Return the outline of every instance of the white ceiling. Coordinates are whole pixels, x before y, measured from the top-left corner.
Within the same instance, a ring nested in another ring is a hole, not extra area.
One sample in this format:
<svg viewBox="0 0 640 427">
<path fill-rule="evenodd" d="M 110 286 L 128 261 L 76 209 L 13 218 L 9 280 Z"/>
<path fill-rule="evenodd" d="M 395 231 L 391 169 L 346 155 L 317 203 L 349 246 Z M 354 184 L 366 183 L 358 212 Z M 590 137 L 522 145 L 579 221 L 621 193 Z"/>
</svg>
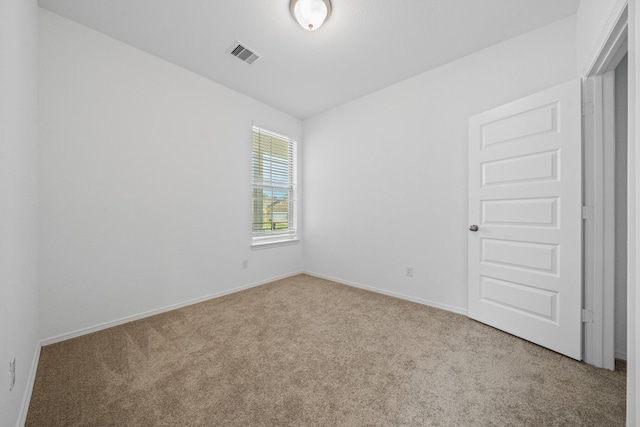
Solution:
<svg viewBox="0 0 640 427">
<path fill-rule="evenodd" d="M 304 31 L 289 14 L 289 0 L 40 0 L 40 5 L 45 8 L 282 110 L 303 119 L 499 42 L 576 13 L 579 0 L 332 0 L 333 13 L 321 28 L 313 32 Z M 251 66 L 225 52 L 236 39 L 263 56 Z"/>
</svg>

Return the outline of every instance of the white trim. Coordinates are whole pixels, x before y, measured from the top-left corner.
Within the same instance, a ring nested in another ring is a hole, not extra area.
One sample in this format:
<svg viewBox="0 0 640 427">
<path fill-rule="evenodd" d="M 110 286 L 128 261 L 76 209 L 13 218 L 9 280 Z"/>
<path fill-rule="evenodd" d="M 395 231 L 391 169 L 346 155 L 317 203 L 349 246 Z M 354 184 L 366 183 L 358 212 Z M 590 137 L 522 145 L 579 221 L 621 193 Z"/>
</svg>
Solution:
<svg viewBox="0 0 640 427">
<path fill-rule="evenodd" d="M 620 46 L 627 40 L 628 16 L 628 0 L 618 0 L 604 27 L 605 31 L 600 36 L 600 37 L 587 61 L 583 72 L 583 76 L 592 76 L 613 70 L 624 55 L 620 56 L 615 55 L 619 50 Z"/>
<path fill-rule="evenodd" d="M 330 276 L 308 271 L 303 273 L 311 276 L 332 281 L 340 284 L 362 289 L 397 298 L 436 308 L 455 313 L 467 316 L 469 310 L 427 300 L 377 288 L 370 286 L 337 278 Z"/>
<path fill-rule="evenodd" d="M 629 97 L 628 128 L 628 192 L 627 196 L 628 204 L 627 258 L 628 262 L 627 270 L 628 286 L 627 292 L 628 298 L 628 320 L 627 349 L 628 356 L 627 371 L 627 426 L 633 426 L 640 425 L 640 377 L 638 369 L 640 350 L 640 293 L 637 288 L 639 280 L 640 266 L 640 254 L 638 247 L 640 240 L 640 174 L 636 170 L 640 165 L 640 151 L 638 141 L 640 137 L 640 94 L 638 90 L 640 83 L 640 11 L 638 1 L 632 1 L 629 6 L 630 23 L 629 34 L 629 55 L 628 59 L 629 71 L 628 91 Z"/>
<path fill-rule="evenodd" d="M 245 285 L 193 299 L 140 313 L 115 320 L 106 322 L 93 326 L 62 334 L 42 340 L 40 345 L 44 346 L 67 340 L 109 328 L 141 319 L 170 311 L 238 292 L 255 287 L 261 286 L 268 283 L 302 274 L 302 271 L 298 271 Z"/>
<path fill-rule="evenodd" d="M 16 427 L 22 427 L 25 425 L 27 417 L 32 394 L 35 382 L 36 375 L 42 346 L 41 342 L 37 342 L 28 379 L 24 393 L 22 402 L 20 410 L 18 417 L 16 421 Z"/>
<path fill-rule="evenodd" d="M 358 283 L 344 280 L 330 276 L 308 271 L 298 271 L 227 290 L 175 304 L 129 316 L 82 329 L 41 340 L 40 345 L 45 346 L 71 339 L 116 326 L 177 309 L 224 296 L 252 288 L 264 285 L 272 282 L 301 274 L 306 274 L 315 277 L 332 281 L 341 284 L 366 290 L 409 301 L 455 313 L 467 316 L 468 312 L 466 309 L 406 295 L 400 293 L 389 291 Z M 38 347 L 38 358 L 40 350 Z"/>
<path fill-rule="evenodd" d="M 604 205 L 602 209 L 603 234 L 602 247 L 603 271 L 602 329 L 603 367 L 615 371 L 615 246 L 615 161 L 616 144 L 615 125 L 615 69 L 602 75 L 603 79 L 603 136 L 602 160 L 603 166 L 602 186 L 604 196 L 600 199 Z M 618 47 L 618 52 L 612 54 L 619 56 L 619 52 L 623 53 L 615 64 L 616 66 L 627 51 Z"/>
<path fill-rule="evenodd" d="M 292 238 L 286 238 L 268 240 L 267 239 L 261 240 L 255 240 L 251 245 L 251 250 L 260 250 L 269 248 L 273 247 L 291 245 L 299 243 L 299 239 L 296 237 Z"/>
<path fill-rule="evenodd" d="M 600 264 L 593 261 L 599 259 L 596 252 L 600 246 L 598 242 L 599 230 L 597 226 L 601 217 L 600 212 L 596 213 L 596 207 L 603 206 L 593 199 L 602 193 L 595 189 L 597 181 L 596 177 L 601 177 L 602 173 L 597 168 L 602 165 L 594 161 L 598 156 L 596 141 L 601 132 L 600 114 L 601 110 L 600 105 L 596 100 L 597 96 L 601 91 L 601 77 L 591 77 L 584 80 L 582 98 L 583 105 L 593 105 L 588 110 L 588 114 L 583 113 L 583 168 L 584 172 L 583 181 L 583 205 L 587 207 L 590 213 L 584 218 L 583 229 L 583 258 L 584 273 L 583 286 L 583 308 L 593 313 L 593 319 L 597 317 L 599 324 L 601 317 L 601 310 L 595 310 L 595 296 L 601 293 L 595 291 L 596 283 L 601 283 Z M 583 324 L 583 359 L 586 363 L 601 367 L 602 363 L 601 352 L 601 344 L 598 324 L 592 322 Z"/>
<path fill-rule="evenodd" d="M 619 359 L 622 360 L 627 361 L 627 354 L 626 352 L 622 352 L 616 351 L 615 354 L 615 359 Z"/>
<path fill-rule="evenodd" d="M 612 370 L 615 369 L 614 346 L 614 331 L 615 303 L 614 299 L 615 267 L 614 249 L 615 245 L 614 185 L 615 171 L 614 70 L 585 79 L 583 87 L 584 101 L 593 104 L 592 112 L 585 114 L 583 119 L 584 133 L 584 196 L 583 203 L 591 208 L 593 215 L 585 220 L 584 227 L 584 308 L 593 312 L 593 323 L 586 323 L 584 329 L 584 350 L 583 359 L 586 363 Z"/>
</svg>

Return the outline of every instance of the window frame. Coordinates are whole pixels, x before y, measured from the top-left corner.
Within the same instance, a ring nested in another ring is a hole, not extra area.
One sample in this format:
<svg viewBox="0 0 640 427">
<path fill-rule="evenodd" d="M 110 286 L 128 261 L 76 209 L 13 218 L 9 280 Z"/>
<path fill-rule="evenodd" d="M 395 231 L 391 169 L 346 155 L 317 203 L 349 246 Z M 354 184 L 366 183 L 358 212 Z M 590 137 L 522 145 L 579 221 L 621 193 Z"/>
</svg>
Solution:
<svg viewBox="0 0 640 427">
<path fill-rule="evenodd" d="M 298 187 L 297 183 L 298 169 L 297 141 L 289 137 L 258 126 L 252 125 L 251 134 L 251 249 L 258 249 L 295 243 L 299 242 L 298 221 Z M 288 176 L 288 181 L 285 186 L 283 183 L 274 184 L 273 180 L 266 184 L 263 178 L 259 183 L 256 179 L 255 166 L 256 152 L 254 148 L 254 141 L 256 132 L 258 132 L 258 139 L 262 133 L 271 138 L 275 138 L 286 141 L 288 154 L 287 163 L 289 167 Z M 289 193 L 287 201 L 289 205 L 287 211 L 288 227 L 286 232 L 257 234 L 254 228 L 254 212 L 256 199 L 255 192 L 257 188 L 264 189 L 269 189 L 272 191 L 286 191 Z"/>
</svg>

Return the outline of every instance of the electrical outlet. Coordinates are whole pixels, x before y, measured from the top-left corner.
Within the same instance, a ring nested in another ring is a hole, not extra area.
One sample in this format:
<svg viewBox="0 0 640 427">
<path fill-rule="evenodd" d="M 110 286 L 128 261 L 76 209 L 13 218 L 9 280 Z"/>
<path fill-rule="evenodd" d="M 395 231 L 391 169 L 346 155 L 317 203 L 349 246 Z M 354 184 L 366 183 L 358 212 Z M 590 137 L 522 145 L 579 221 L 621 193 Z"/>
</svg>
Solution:
<svg viewBox="0 0 640 427">
<path fill-rule="evenodd" d="M 413 277 L 414 271 L 414 270 L 413 266 L 406 266 L 405 273 L 407 278 L 408 277 Z"/>
<path fill-rule="evenodd" d="M 241 264 L 241 268 L 243 269 L 247 269 L 248 267 L 248 260 L 244 259 L 246 260 L 242 260 Z"/>
<path fill-rule="evenodd" d="M 15 384 L 15 357 L 14 357 L 10 360 L 9 365 L 10 380 L 9 383 L 9 391 L 13 391 L 12 390 Z"/>
</svg>

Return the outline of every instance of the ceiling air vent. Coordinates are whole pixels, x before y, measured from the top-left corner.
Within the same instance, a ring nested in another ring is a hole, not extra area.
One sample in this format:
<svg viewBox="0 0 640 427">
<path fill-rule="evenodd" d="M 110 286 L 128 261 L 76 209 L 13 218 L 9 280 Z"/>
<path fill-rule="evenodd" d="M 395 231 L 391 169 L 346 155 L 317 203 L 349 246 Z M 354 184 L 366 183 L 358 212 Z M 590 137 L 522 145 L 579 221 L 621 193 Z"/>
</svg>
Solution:
<svg viewBox="0 0 640 427">
<path fill-rule="evenodd" d="M 261 57 L 256 53 L 242 44 L 236 40 L 231 46 L 227 51 L 227 52 L 236 57 L 249 64 L 251 64 Z"/>
</svg>

